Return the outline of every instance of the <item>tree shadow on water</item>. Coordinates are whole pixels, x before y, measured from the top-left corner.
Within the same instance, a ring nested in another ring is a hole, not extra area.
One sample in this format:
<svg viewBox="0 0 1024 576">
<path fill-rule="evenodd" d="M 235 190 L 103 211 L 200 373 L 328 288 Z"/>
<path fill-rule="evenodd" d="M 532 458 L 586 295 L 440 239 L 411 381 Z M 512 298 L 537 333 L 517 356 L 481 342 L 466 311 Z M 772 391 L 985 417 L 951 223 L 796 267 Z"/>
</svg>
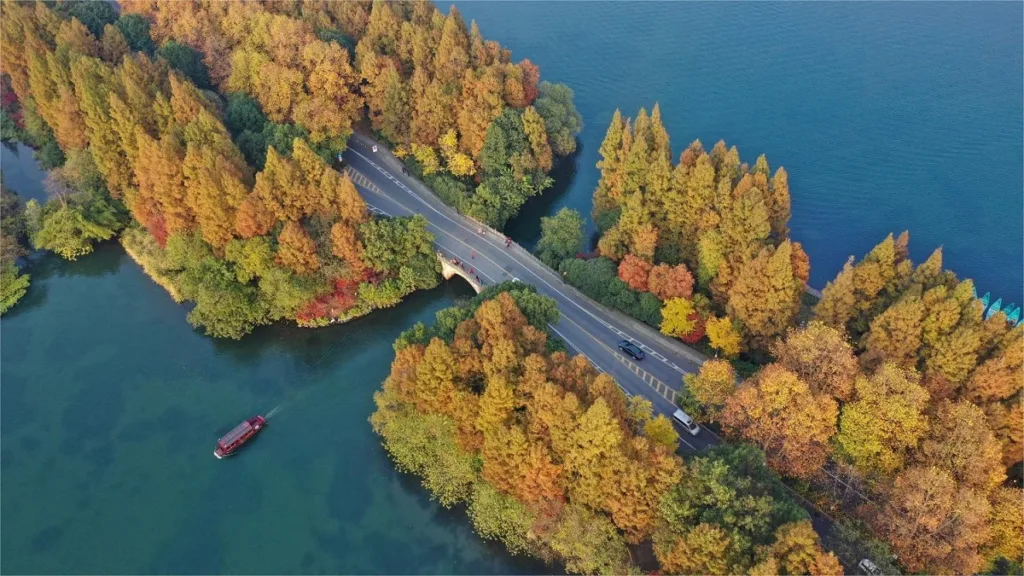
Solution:
<svg viewBox="0 0 1024 576">
<path fill-rule="evenodd" d="M 540 194 L 527 199 L 516 216 L 509 220 L 504 229 L 505 233 L 519 244 L 532 250 L 541 235 L 541 217 L 553 215 L 554 207 L 572 187 L 575 182 L 578 171 L 578 162 L 584 146 L 578 140 L 576 152 L 558 160 L 550 175 L 554 181 L 554 186 Z"/>
<path fill-rule="evenodd" d="M 68 261 L 53 253 L 37 251 L 25 258 L 21 273 L 30 275 L 30 285 L 24 297 L 9 311 L 4 316 L 5 320 L 17 318 L 45 304 L 48 296 L 48 280 L 55 278 L 69 278 L 73 277 L 96 278 L 112 275 L 119 271 L 127 256 L 117 242 L 106 242 L 97 246 L 93 253 L 80 257 L 74 261 Z"/>
</svg>

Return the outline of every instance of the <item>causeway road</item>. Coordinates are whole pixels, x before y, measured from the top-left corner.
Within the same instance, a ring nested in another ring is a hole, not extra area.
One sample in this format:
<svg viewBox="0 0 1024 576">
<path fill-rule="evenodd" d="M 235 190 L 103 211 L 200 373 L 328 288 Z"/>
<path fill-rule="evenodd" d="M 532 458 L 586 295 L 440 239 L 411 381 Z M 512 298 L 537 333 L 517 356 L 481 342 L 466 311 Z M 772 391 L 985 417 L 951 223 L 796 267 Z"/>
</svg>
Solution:
<svg viewBox="0 0 1024 576">
<path fill-rule="evenodd" d="M 371 210 L 389 216 L 424 215 L 435 238 L 435 247 L 446 260 L 457 259 L 464 273 L 480 280 L 484 286 L 515 280 L 534 285 L 539 293 L 556 300 L 561 316 L 551 328 L 574 352 L 584 355 L 597 369 L 612 376 L 627 395 L 640 395 L 652 402 L 655 413 L 671 417 L 684 374 L 697 372 L 707 357 L 646 325 L 587 297 L 564 281 L 560 275 L 514 242 L 506 247 L 506 237 L 501 233 L 460 214 L 440 201 L 428 187 L 404 171 L 404 165 L 385 146 L 362 134 L 356 133 L 349 139 L 348 147 L 342 156 L 344 167 Z M 686 457 L 723 442 L 713 431 L 703 428 L 697 436 L 692 436 L 673 421 L 680 438 L 680 452 Z M 792 492 L 810 513 L 813 524 L 828 546 L 834 521 L 797 493 Z M 621 352 L 616 345 L 625 338 L 644 349 L 646 358 L 638 362 Z M 841 558 L 851 568 L 850 559 Z"/>
<path fill-rule="evenodd" d="M 540 293 L 555 300 L 560 310 L 560 319 L 551 328 L 572 350 L 583 355 L 600 370 L 613 376 L 628 395 L 642 395 L 653 403 L 656 413 L 670 416 L 676 408 L 675 402 L 684 374 L 696 372 L 706 357 L 639 322 L 590 299 L 564 281 L 560 275 L 514 242 L 506 247 L 506 238 L 503 234 L 458 213 L 443 203 L 423 183 L 403 171 L 404 165 L 383 146 L 362 134 L 354 134 L 343 156 L 344 167 L 372 211 L 393 216 L 424 215 L 435 238 L 436 249 L 448 260 L 457 259 L 463 271 L 486 286 L 506 281 L 518 281 L 534 285 Z M 678 428 L 683 451 L 696 452 L 718 443 L 719 439 L 709 430 L 703 430 L 695 437 Z M 636 361 L 621 352 L 616 345 L 625 338 L 644 349 L 646 357 L 641 361 Z"/>
</svg>

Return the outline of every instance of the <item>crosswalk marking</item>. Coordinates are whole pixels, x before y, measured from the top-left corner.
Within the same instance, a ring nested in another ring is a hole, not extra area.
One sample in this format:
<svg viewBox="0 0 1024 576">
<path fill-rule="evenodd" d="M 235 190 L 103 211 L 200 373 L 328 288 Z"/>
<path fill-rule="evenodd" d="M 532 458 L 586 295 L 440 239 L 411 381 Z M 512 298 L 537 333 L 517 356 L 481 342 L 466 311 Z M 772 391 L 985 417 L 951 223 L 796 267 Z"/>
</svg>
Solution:
<svg viewBox="0 0 1024 576">
<path fill-rule="evenodd" d="M 641 380 L 661 396 L 675 405 L 678 397 L 678 392 L 663 382 L 644 370 L 621 354 L 613 352 L 614 357 L 621 363 L 625 364 L 633 373 L 641 377 Z"/>
</svg>

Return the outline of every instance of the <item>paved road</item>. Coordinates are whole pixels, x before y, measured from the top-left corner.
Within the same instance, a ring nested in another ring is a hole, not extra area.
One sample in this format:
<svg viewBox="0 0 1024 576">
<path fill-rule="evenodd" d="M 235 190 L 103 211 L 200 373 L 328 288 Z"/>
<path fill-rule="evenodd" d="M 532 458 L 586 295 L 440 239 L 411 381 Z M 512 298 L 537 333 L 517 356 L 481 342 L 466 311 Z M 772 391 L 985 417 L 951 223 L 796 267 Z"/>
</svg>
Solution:
<svg viewBox="0 0 1024 576">
<path fill-rule="evenodd" d="M 652 401 L 657 413 L 669 415 L 676 409 L 674 402 L 683 374 L 697 371 L 704 357 L 679 343 L 669 340 L 656 331 L 590 300 L 562 280 L 560 276 L 516 244 L 506 248 L 503 235 L 455 212 L 440 201 L 424 185 L 402 171 L 403 165 L 382 146 L 374 153 L 372 140 L 355 134 L 342 158 L 359 191 L 371 208 L 390 215 L 403 216 L 419 213 L 427 218 L 431 232 L 435 234 L 437 247 L 448 258 L 456 258 L 487 286 L 514 279 L 537 286 L 538 292 L 555 300 L 562 315 L 552 329 L 575 351 L 584 355 L 599 369 L 612 375 L 629 395 L 640 394 Z M 710 431 L 705 430 L 695 437 L 682 433 L 683 447 L 692 450 L 701 450 L 719 441 Z M 638 363 L 617 350 L 617 343 L 627 337 L 645 350 L 646 358 Z"/>
<path fill-rule="evenodd" d="M 436 240 L 436 248 L 448 258 L 456 258 L 486 285 L 517 279 L 535 286 L 538 292 L 555 300 L 561 312 L 559 321 L 550 327 L 575 351 L 584 355 L 598 369 L 613 376 L 627 394 L 643 396 L 652 402 L 656 413 L 668 416 L 676 409 L 675 400 L 683 374 L 696 372 L 706 357 L 634 319 L 609 309 L 585 296 L 563 281 L 559 275 L 515 243 L 507 248 L 502 234 L 459 214 L 442 203 L 424 184 L 403 172 L 404 165 L 382 145 L 373 153 L 374 140 L 356 133 L 349 139 L 349 147 L 343 155 L 345 169 L 372 210 L 392 216 L 424 215 Z M 691 436 L 677 424 L 683 454 L 693 454 L 720 443 L 722 439 L 705 428 L 696 436 Z M 832 533 L 832 520 L 793 491 L 809 512 L 815 527 L 826 541 Z M 644 349 L 647 357 L 639 363 L 623 355 L 615 345 L 626 337 Z"/>
</svg>

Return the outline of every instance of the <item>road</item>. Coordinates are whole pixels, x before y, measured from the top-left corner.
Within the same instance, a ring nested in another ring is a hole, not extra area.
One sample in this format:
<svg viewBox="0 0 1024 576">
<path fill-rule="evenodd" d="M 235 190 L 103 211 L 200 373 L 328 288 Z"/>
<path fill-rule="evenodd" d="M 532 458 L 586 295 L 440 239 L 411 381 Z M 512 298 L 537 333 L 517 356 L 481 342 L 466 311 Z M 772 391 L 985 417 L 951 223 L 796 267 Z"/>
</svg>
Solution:
<svg viewBox="0 0 1024 576">
<path fill-rule="evenodd" d="M 427 220 L 438 250 L 448 258 L 456 258 L 487 286 L 513 279 L 534 285 L 538 292 L 555 300 L 560 310 L 560 319 L 550 328 L 574 351 L 583 355 L 599 370 L 613 376 L 627 395 L 641 395 L 652 403 L 655 413 L 670 416 L 676 410 L 675 399 L 685 373 L 696 373 L 706 357 L 638 321 L 593 301 L 562 280 L 559 274 L 542 263 L 528 251 L 514 243 L 507 248 L 502 234 L 459 214 L 441 202 L 425 185 L 403 171 L 404 165 L 385 148 L 358 132 L 350 138 L 342 159 L 358 190 L 372 210 L 391 216 L 423 215 Z M 673 421 L 680 436 L 682 455 L 692 455 L 723 441 L 710 430 L 703 429 L 694 437 Z M 808 511 L 816 529 L 826 542 L 832 533 L 833 520 L 797 493 L 792 492 Z M 622 354 L 616 344 L 625 337 L 645 350 L 646 358 L 638 362 Z"/>
<path fill-rule="evenodd" d="M 358 190 L 372 209 L 394 216 L 421 214 L 426 217 L 440 252 L 449 258 L 456 258 L 486 285 L 517 279 L 535 286 L 538 292 L 555 300 L 561 312 L 559 321 L 551 327 L 574 351 L 584 355 L 600 370 L 613 376 L 628 395 L 640 394 L 652 402 L 657 413 L 669 416 L 676 408 L 674 402 L 683 374 L 697 371 L 704 357 L 639 322 L 594 302 L 563 281 L 559 275 L 515 243 L 507 248 L 502 234 L 457 213 L 437 199 L 421 182 L 403 173 L 403 164 L 382 146 L 372 153 L 373 141 L 361 135 L 353 135 L 343 158 Z M 719 441 L 710 431 L 705 430 L 695 437 L 683 433 L 684 447 L 692 451 L 699 451 Z M 616 344 L 625 337 L 645 350 L 646 358 L 638 362 L 622 354 Z"/>
</svg>

